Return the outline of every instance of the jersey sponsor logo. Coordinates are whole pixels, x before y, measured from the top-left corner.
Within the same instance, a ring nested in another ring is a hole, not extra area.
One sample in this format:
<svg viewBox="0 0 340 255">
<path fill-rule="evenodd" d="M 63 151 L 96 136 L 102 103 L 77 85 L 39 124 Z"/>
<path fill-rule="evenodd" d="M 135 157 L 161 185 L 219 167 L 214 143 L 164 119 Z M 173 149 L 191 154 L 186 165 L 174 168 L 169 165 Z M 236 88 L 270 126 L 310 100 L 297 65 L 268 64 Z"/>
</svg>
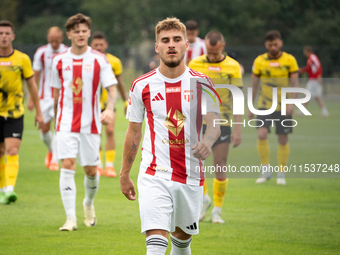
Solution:
<svg viewBox="0 0 340 255">
<path fill-rule="evenodd" d="M 153 166 L 153 169 L 157 171 L 159 171 L 168 172 L 168 168 L 167 167 L 157 166 Z"/>
<path fill-rule="evenodd" d="M 269 65 L 271 67 L 280 67 L 280 63 L 278 62 L 270 62 Z"/>
<path fill-rule="evenodd" d="M 182 129 L 183 129 L 186 118 L 179 110 L 177 110 L 172 114 L 172 108 L 170 108 L 164 123 L 165 127 L 173 134 L 176 136 L 178 136 Z"/>
<path fill-rule="evenodd" d="M 0 62 L 0 66 L 11 66 L 12 64 L 12 62 L 10 61 L 2 61 L 4 62 Z"/>
<path fill-rule="evenodd" d="M 174 93 L 181 92 L 181 87 L 168 87 L 170 88 L 166 88 L 166 93 Z"/>
<path fill-rule="evenodd" d="M 216 71 L 220 72 L 221 71 L 221 67 L 215 66 L 208 66 L 208 70 L 211 71 Z"/>
<path fill-rule="evenodd" d="M 160 92 L 158 92 L 156 96 L 151 100 L 153 101 L 163 101 L 164 99 Z"/>
<path fill-rule="evenodd" d="M 81 66 L 82 65 L 82 61 L 74 61 L 73 64 L 75 66 Z"/>
<path fill-rule="evenodd" d="M 90 65 L 85 65 L 84 70 L 86 70 L 84 71 L 88 73 L 91 72 L 92 68 L 92 66 Z"/>
<path fill-rule="evenodd" d="M 189 139 L 188 138 L 184 139 L 175 139 L 173 140 L 164 138 L 162 141 L 163 144 L 169 144 L 171 148 L 182 148 L 186 146 L 186 145 L 190 143 Z"/>
<path fill-rule="evenodd" d="M 184 94 L 184 98 L 187 102 L 191 102 L 189 101 L 193 100 L 194 96 L 194 94 L 193 90 L 184 90 L 183 96 Z"/>
<path fill-rule="evenodd" d="M 62 70 L 64 71 L 71 71 L 71 70 L 70 66 L 67 66 L 67 67 Z"/>
<path fill-rule="evenodd" d="M 81 78 L 79 76 L 75 81 L 73 78 L 73 82 L 70 85 L 70 87 L 73 92 L 75 96 L 74 98 L 73 96 L 73 101 L 80 103 L 82 102 L 82 98 L 80 97 L 79 96 L 80 93 L 83 87 L 83 82 Z"/>
</svg>

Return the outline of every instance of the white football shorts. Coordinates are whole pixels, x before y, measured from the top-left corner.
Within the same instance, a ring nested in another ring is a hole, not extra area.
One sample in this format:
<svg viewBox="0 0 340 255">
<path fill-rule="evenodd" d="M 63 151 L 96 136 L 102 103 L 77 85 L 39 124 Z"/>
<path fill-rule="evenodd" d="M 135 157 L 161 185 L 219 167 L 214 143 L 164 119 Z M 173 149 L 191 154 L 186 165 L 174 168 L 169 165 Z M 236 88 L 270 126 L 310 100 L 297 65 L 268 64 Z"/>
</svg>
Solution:
<svg viewBox="0 0 340 255">
<path fill-rule="evenodd" d="M 323 96 L 322 95 L 322 85 L 316 80 L 309 80 L 306 86 L 306 89 L 310 91 L 311 95 L 312 98 L 319 97 Z"/>
<path fill-rule="evenodd" d="M 199 217 L 203 203 L 203 187 L 185 184 L 146 174 L 141 170 L 138 177 L 138 187 L 139 197 L 138 195 L 141 221 L 141 231 L 144 235 L 147 230 L 160 229 L 170 232 L 174 232 L 176 227 L 180 228 L 186 233 L 190 235 L 196 235 L 200 232 L 198 227 Z"/>
<path fill-rule="evenodd" d="M 46 99 L 41 99 L 39 100 L 40 104 L 40 106 L 42 113 L 44 121 L 44 123 L 47 123 L 51 121 L 54 117 L 54 99 L 52 98 L 47 99 L 45 98 Z"/>
<path fill-rule="evenodd" d="M 56 134 L 57 140 L 57 154 L 59 160 L 67 158 L 78 158 L 78 164 L 82 166 L 97 166 L 100 162 L 99 158 L 100 134 L 88 134 L 69 132 L 58 131 Z"/>
</svg>

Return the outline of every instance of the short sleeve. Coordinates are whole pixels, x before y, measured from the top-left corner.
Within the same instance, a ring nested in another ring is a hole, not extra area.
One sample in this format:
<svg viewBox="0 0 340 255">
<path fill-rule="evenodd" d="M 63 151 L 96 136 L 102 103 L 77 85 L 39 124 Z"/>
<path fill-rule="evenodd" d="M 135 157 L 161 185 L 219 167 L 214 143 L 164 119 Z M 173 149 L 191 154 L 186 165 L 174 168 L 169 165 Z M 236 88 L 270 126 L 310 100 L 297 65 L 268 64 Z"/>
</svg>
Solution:
<svg viewBox="0 0 340 255">
<path fill-rule="evenodd" d="M 233 77 L 232 78 L 231 84 L 240 88 L 244 87 L 243 86 L 242 74 L 241 71 L 240 65 L 237 61 L 237 64 L 235 66 L 235 72 Z"/>
<path fill-rule="evenodd" d="M 117 80 L 112 70 L 112 68 L 109 62 L 107 62 L 101 66 L 100 75 L 100 81 L 104 89 L 105 88 L 106 88 L 112 85 L 113 85 L 117 84 Z"/>
<path fill-rule="evenodd" d="M 216 88 L 212 80 L 208 77 L 207 78 L 206 78 L 210 87 L 210 95 L 209 93 L 205 93 L 205 95 L 207 102 L 207 112 L 213 112 L 220 113 L 220 99 L 216 90 Z"/>
<path fill-rule="evenodd" d="M 143 122 L 144 118 L 145 110 L 145 106 L 142 99 L 141 95 L 139 95 L 136 88 L 135 88 L 133 92 L 130 89 L 129 96 L 128 105 L 126 117 L 130 122 L 134 122 L 139 123 Z"/>
<path fill-rule="evenodd" d="M 57 68 L 58 67 L 58 63 L 56 59 L 53 59 L 52 65 L 51 68 L 51 79 L 50 83 L 51 82 L 50 86 L 55 88 L 60 89 L 61 87 L 61 82 L 59 76 L 59 72 Z M 59 67 L 62 68 L 62 67 L 63 66 Z"/>
<path fill-rule="evenodd" d="M 112 68 L 115 75 L 116 76 L 118 76 L 122 74 L 123 70 L 122 64 L 120 60 L 121 59 L 116 58 L 113 63 L 111 63 Z"/>
<path fill-rule="evenodd" d="M 289 69 L 289 73 L 294 73 L 299 71 L 299 68 L 296 60 L 294 56 L 290 55 L 290 58 L 289 63 L 290 61 Z"/>
<path fill-rule="evenodd" d="M 44 68 L 43 67 L 41 59 L 41 54 L 39 50 L 38 49 L 34 55 L 33 64 L 33 70 L 36 71 L 40 71 Z"/>
<path fill-rule="evenodd" d="M 252 73 L 258 76 L 260 76 L 261 72 L 260 67 L 259 58 L 256 58 L 253 64 L 252 69 Z"/>
<path fill-rule="evenodd" d="M 34 71 L 33 71 L 30 58 L 25 54 L 24 53 L 23 64 L 23 76 L 25 79 L 29 79 L 30 78 L 34 75 Z"/>
</svg>

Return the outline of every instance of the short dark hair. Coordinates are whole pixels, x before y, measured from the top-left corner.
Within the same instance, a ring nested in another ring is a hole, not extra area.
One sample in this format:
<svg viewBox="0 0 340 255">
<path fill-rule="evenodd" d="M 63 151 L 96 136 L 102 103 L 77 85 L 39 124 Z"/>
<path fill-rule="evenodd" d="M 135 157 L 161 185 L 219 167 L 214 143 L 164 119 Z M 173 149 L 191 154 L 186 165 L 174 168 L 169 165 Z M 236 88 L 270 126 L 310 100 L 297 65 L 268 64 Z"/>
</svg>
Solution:
<svg viewBox="0 0 340 255">
<path fill-rule="evenodd" d="M 105 39 L 103 40 L 107 41 L 107 38 L 104 32 L 101 31 L 97 31 L 93 33 L 92 36 L 92 40 L 97 39 Z"/>
<path fill-rule="evenodd" d="M 14 24 L 11 22 L 7 20 L 1 20 L 0 22 L 0 26 L 7 27 L 5 26 L 10 27 L 11 27 L 13 32 L 14 32 Z"/>
<path fill-rule="evenodd" d="M 191 31 L 193 30 L 197 30 L 198 28 L 198 23 L 195 21 L 193 20 L 189 20 L 185 22 L 186 29 Z"/>
<path fill-rule="evenodd" d="M 304 46 L 303 50 L 307 51 L 308 52 L 313 53 L 313 48 L 311 46 L 307 45 L 305 46 Z"/>
<path fill-rule="evenodd" d="M 67 20 L 67 21 L 65 25 L 67 31 L 69 31 L 75 27 L 77 25 L 82 24 L 82 23 L 87 25 L 90 29 L 92 23 L 91 18 L 80 13 L 77 14 L 72 16 Z"/>
<path fill-rule="evenodd" d="M 210 33 L 209 31 L 205 37 L 205 40 L 208 40 L 211 46 L 215 46 L 219 41 L 223 43 L 225 42 L 224 37 L 221 32 L 215 31 L 210 31 Z"/>
<path fill-rule="evenodd" d="M 270 30 L 272 31 L 268 31 L 265 35 L 265 41 L 272 41 L 276 39 L 281 39 L 281 35 L 279 31 L 275 30 Z"/>
</svg>

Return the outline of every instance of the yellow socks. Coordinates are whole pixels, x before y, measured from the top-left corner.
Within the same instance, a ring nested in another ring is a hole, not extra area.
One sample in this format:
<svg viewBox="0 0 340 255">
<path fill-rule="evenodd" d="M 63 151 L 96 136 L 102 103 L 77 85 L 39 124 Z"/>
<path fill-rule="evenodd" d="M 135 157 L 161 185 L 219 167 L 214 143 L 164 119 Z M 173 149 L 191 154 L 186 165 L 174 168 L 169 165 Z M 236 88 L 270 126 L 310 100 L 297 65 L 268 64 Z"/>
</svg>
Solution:
<svg viewBox="0 0 340 255">
<path fill-rule="evenodd" d="M 115 150 L 107 150 L 105 154 L 106 158 L 106 164 L 109 163 L 113 164 L 114 160 L 115 160 L 115 156 L 116 152 Z"/>
<path fill-rule="evenodd" d="M 3 189 L 4 191 L 5 185 L 6 187 L 5 180 L 5 156 L 1 156 L 3 157 L 0 157 L 0 193 Z"/>
<path fill-rule="evenodd" d="M 203 196 L 207 194 L 208 193 L 208 189 L 206 180 L 205 178 L 203 189 Z"/>
<path fill-rule="evenodd" d="M 17 155 L 7 155 L 7 162 L 5 166 L 5 170 L 6 186 L 12 186 L 14 189 L 16 182 L 19 169 L 19 156 Z"/>
<path fill-rule="evenodd" d="M 287 165 L 288 158 L 289 154 L 289 145 L 287 141 L 286 145 L 281 145 L 279 144 L 278 150 L 277 154 L 278 166 L 280 166 L 282 165 L 283 167 Z"/>
<path fill-rule="evenodd" d="M 266 165 L 269 164 L 270 151 L 269 147 L 268 140 L 259 140 L 258 138 L 257 143 L 257 149 L 260 157 L 261 163 L 262 165 Z"/>
<path fill-rule="evenodd" d="M 213 202 L 214 200 L 214 206 L 217 207 L 222 207 L 228 183 L 228 179 L 227 179 L 224 181 L 218 181 L 215 177 L 213 185 L 214 195 Z"/>
<path fill-rule="evenodd" d="M 102 158 L 103 154 L 101 150 L 99 152 L 100 160 L 100 164 L 102 164 Z"/>
</svg>

